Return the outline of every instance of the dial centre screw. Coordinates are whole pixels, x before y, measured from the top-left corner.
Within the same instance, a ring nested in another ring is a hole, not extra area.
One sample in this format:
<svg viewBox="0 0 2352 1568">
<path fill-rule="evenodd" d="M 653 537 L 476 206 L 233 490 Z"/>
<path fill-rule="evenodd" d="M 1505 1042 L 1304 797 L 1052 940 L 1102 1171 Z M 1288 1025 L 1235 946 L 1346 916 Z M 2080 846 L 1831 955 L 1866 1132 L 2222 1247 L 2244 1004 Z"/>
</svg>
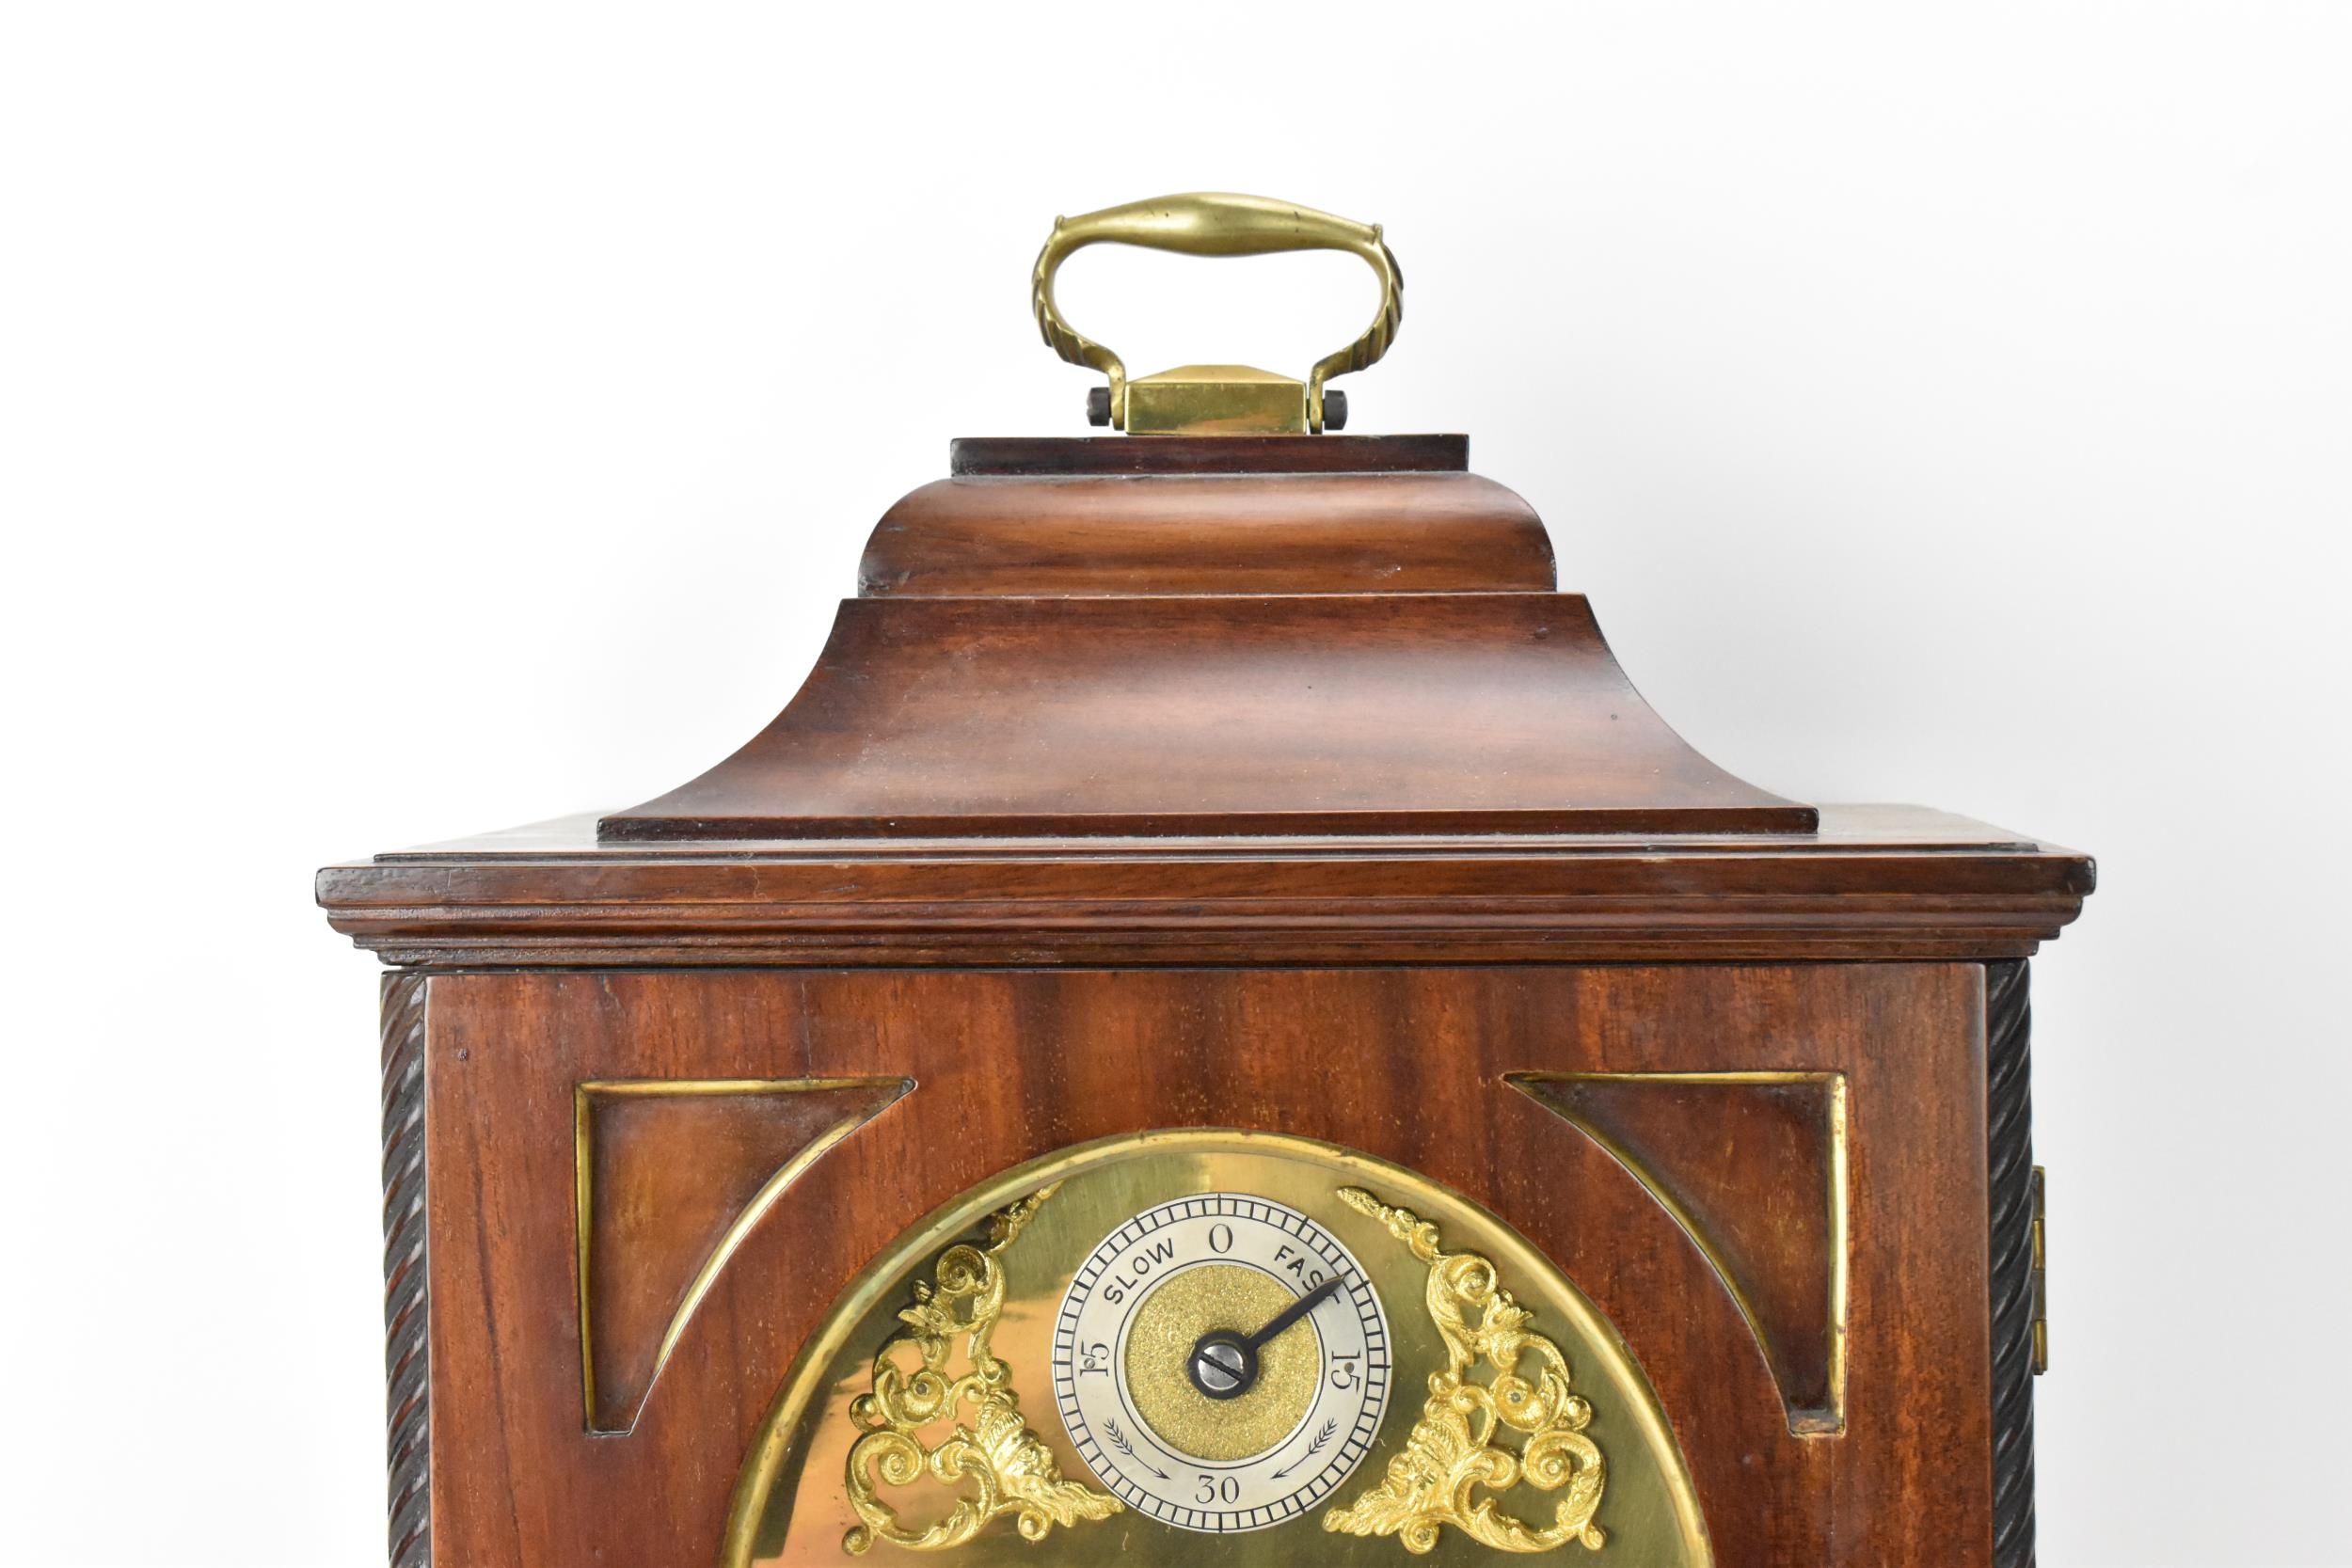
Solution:
<svg viewBox="0 0 2352 1568">
<path fill-rule="evenodd" d="M 1203 1337 L 1195 1346 L 1186 1363 L 1187 1376 L 1199 1391 L 1214 1400 L 1232 1399 L 1247 1391 L 1257 1377 L 1256 1354 L 1247 1341 L 1229 1331 L 1218 1331 Z"/>
</svg>

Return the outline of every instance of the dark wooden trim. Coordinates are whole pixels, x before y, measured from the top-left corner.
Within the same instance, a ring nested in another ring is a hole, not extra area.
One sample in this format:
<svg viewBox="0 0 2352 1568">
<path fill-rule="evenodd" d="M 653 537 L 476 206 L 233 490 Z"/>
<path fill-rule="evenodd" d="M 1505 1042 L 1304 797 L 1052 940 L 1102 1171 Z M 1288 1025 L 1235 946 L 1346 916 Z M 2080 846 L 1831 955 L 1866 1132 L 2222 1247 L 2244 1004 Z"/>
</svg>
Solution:
<svg viewBox="0 0 2352 1568">
<path fill-rule="evenodd" d="M 403 973 L 384 975 L 381 990 L 383 1188 L 388 1449 L 389 1561 L 392 1568 L 430 1568 L 433 1554 L 431 1515 L 424 1062 L 426 978 L 420 974 Z"/>
<path fill-rule="evenodd" d="M 2027 956 L 2076 916 L 2095 877 L 2088 857 L 1934 815 L 1844 808 L 1826 813 L 1821 835 L 1761 838 L 1395 840 L 1286 846 L 1267 841 L 877 845 L 698 845 L 692 854 L 596 844 L 588 819 L 322 871 L 317 893 L 336 928 L 393 962 L 464 965 L 1184 965 L 1308 966 L 1405 963 L 1949 960 L 1971 962 Z"/>
<path fill-rule="evenodd" d="M 2036 1561 L 2033 1408 L 2032 1159 L 2029 1080 L 2030 1015 L 2028 965 L 2021 960 L 1985 966 L 1989 1220 L 1994 1568 L 2033 1568 Z"/>
<path fill-rule="evenodd" d="M 629 928 L 628 909 L 507 911 L 508 925 L 392 929 L 338 916 L 335 925 L 389 962 L 454 968 L 1335 968 L 1437 965 L 1606 964 L 1976 961 L 2034 953 L 2079 911 L 2076 900 L 2035 915 L 1966 924 L 1942 923 L 1909 934 L 1890 923 L 1789 931 L 1772 929 L 1772 917 L 1721 930 L 1653 923 L 1618 930 L 1536 926 L 1519 929 L 1444 927 L 1364 932 L 1326 926 L 1304 928 L 1269 927 L 1260 935 L 1110 930 L 961 931 L 948 929 L 877 934 L 835 930 L 743 927 L 711 932 Z"/>
<path fill-rule="evenodd" d="M 1136 474 L 1356 473 L 1467 471 L 1468 436 L 1459 433 L 1401 436 L 1286 436 L 1049 437 L 963 437 L 950 442 L 950 473 L 958 477 Z"/>
<path fill-rule="evenodd" d="M 1386 807 L 1354 810 L 1269 812 L 1249 816 L 1167 811 L 1077 813 L 1030 812 L 783 816 L 718 814 L 658 816 L 623 813 L 605 818 L 599 832 L 609 842 L 729 842 L 783 836 L 799 840 L 970 837 L 1009 839 L 1097 835 L 1111 838 L 1204 837 L 1230 831 L 1267 835 L 1333 836 L 1418 832 L 1457 835 L 1531 833 L 1666 836 L 1692 832 L 1745 834 L 1809 832 L 1819 820 L 1812 806 L 1786 802 L 1760 805 L 1423 810 Z M 638 811 L 659 810 L 659 801 Z"/>
</svg>

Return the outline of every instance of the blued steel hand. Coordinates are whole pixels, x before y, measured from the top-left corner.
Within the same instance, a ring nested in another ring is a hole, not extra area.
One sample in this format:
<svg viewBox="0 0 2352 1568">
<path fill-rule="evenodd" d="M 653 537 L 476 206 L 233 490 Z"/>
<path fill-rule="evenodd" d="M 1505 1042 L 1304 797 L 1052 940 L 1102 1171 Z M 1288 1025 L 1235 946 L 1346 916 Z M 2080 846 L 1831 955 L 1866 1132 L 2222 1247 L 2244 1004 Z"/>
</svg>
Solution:
<svg viewBox="0 0 2352 1568">
<path fill-rule="evenodd" d="M 1291 1304 L 1252 1336 L 1244 1337 L 1231 1330 L 1216 1330 L 1199 1339 L 1186 1360 L 1186 1373 L 1195 1389 L 1212 1399 L 1224 1400 L 1237 1397 L 1253 1386 L 1259 1369 L 1259 1350 L 1304 1318 L 1343 1286 L 1343 1276 L 1335 1276 Z"/>
<path fill-rule="evenodd" d="M 1335 1276 L 1292 1304 L 1253 1336 L 1244 1342 L 1253 1354 L 1303 1318 L 1338 1291 L 1343 1282 L 1342 1278 Z"/>
</svg>

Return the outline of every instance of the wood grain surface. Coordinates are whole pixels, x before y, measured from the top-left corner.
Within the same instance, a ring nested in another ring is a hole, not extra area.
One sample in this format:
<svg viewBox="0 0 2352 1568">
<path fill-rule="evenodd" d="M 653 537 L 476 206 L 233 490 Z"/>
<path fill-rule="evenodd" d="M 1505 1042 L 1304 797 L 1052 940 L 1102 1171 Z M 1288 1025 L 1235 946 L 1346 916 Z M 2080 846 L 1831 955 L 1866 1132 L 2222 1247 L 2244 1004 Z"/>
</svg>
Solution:
<svg viewBox="0 0 2352 1568">
<path fill-rule="evenodd" d="M 770 726 L 693 781 L 599 823 L 605 840 L 1627 832 L 1698 834 L 1812 832 L 1818 812 L 1740 781 L 1695 752 L 1645 704 L 1612 655 L 1583 597 L 1553 593 L 1549 538 L 1523 499 L 1463 470 L 1447 438 L 1179 437 L 1161 440 L 957 443 L 951 479 L 916 489 L 884 515 L 814 673 Z"/>
<path fill-rule="evenodd" d="M 1614 661 L 1582 596 L 1537 593 L 1024 598 L 866 598 L 845 602 L 817 667 L 786 711 L 730 758 L 665 796 L 602 820 L 605 839 L 678 839 L 1194 834 L 1810 832 L 1818 814 L 1739 780 L 1702 757 L 1648 708 Z"/>
<path fill-rule="evenodd" d="M 1830 807 L 1819 834 L 1645 839 L 1637 836 L 1032 842 L 600 844 L 586 817 L 325 868 L 317 891 L 336 928 L 394 962 L 481 965 L 790 964 L 1074 965 L 1486 963 L 1590 961 L 1981 958 L 2027 956 L 2076 916 L 2095 877 L 2088 856 L 1929 811 Z"/>
<path fill-rule="evenodd" d="M 615 1560 L 640 1568 L 705 1568 L 745 1448 L 797 1346 L 856 1269 L 909 1222 L 994 1170 L 1076 1141 L 1158 1126 L 1260 1127 L 1327 1139 L 1410 1165 L 1489 1207 L 1555 1259 L 1622 1330 L 1676 1423 L 1725 1568 L 1985 1568 L 1992 1544 L 1983 971 L 1977 965 L 1099 972 L 674 972 L 437 974 L 428 982 L 434 1544 L 441 1562 L 477 1568 Z M 875 1075 L 910 1076 L 918 1087 L 841 1143 L 779 1200 L 718 1278 L 628 1436 L 590 1435 L 582 1420 L 573 1206 L 573 1084 L 591 1078 Z M 1561 1118 L 1501 1082 L 1507 1072 L 1702 1070 L 1740 1068 L 1843 1071 L 1851 1086 L 1853 1239 L 1847 1433 L 1792 1435 L 1771 1372 L 1738 1308 L 1684 1231 L 1619 1164 Z"/>
<path fill-rule="evenodd" d="M 1320 476 L 1073 477 L 1050 484 L 982 478 L 936 481 L 898 501 L 877 525 L 859 565 L 861 596 L 1247 594 L 1503 592 L 1549 592 L 1554 586 L 1552 551 L 1542 523 L 1520 497 L 1479 475 L 1443 472 Z"/>
<path fill-rule="evenodd" d="M 576 1098 L 580 1179 L 575 1200 L 586 1215 L 580 1256 L 590 1424 L 597 1431 L 627 1432 L 654 1379 L 665 1337 L 691 1307 L 690 1289 L 696 1275 L 775 1175 L 846 1122 L 869 1117 L 905 1090 L 902 1079 L 797 1080 L 637 1080 L 583 1084 Z"/>
<path fill-rule="evenodd" d="M 1513 1078 L 1513 1084 L 1591 1134 L 1655 1191 L 1692 1233 L 1741 1302 L 1784 1397 L 1794 1432 L 1834 1433 L 1842 1426 L 1843 1388 L 1839 1354 L 1844 1323 L 1838 1285 L 1850 1241 L 1843 1226 L 1844 1179 L 1839 1154 L 1842 1086 L 1832 1075 L 1756 1080 L 1538 1074 Z"/>
</svg>

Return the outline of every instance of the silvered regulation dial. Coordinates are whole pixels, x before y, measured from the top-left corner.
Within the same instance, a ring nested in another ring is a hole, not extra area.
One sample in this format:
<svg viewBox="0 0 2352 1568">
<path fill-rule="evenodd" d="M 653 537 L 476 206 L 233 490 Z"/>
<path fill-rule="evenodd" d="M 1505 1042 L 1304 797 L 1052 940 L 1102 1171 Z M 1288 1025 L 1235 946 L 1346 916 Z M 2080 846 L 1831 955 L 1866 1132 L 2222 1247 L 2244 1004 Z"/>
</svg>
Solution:
<svg viewBox="0 0 2352 1568">
<path fill-rule="evenodd" d="M 1104 1486 L 1135 1510 L 1186 1530 L 1231 1534 L 1279 1525 L 1316 1508 L 1357 1467 L 1376 1436 L 1391 1381 L 1390 1333 L 1377 1292 L 1354 1255 L 1318 1222 L 1281 1203 L 1236 1191 L 1177 1197 L 1136 1214 L 1102 1241 L 1071 1279 L 1055 1325 L 1051 1366 L 1056 1398 L 1072 1445 Z"/>
</svg>

